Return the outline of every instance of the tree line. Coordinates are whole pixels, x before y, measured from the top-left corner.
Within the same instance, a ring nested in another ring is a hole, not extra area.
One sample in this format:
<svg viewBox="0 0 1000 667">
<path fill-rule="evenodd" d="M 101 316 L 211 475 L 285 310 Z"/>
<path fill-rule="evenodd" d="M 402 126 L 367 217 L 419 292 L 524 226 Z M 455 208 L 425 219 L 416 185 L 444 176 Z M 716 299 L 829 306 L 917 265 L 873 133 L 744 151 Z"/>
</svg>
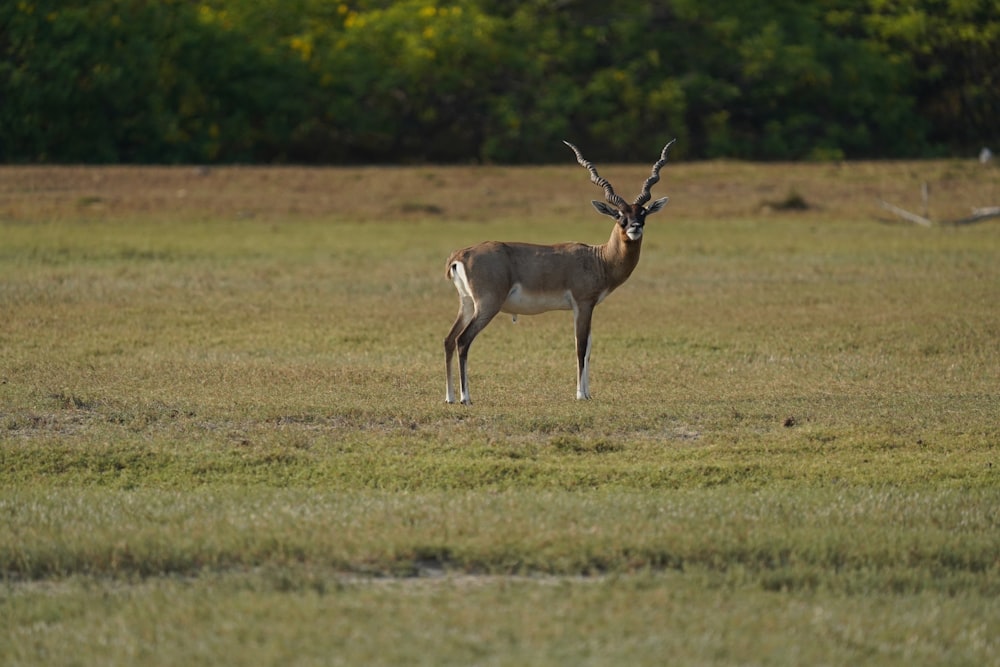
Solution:
<svg viewBox="0 0 1000 667">
<path fill-rule="evenodd" d="M 727 157 L 758 160 L 896 158 L 969 153 L 1000 144 L 1000 0 L 641 0 L 525 0 L 399 0 L 11 0 L 0 7 L 0 161 L 8 163 L 347 163 L 464 162 L 534 163 L 565 159 L 564 137 L 610 160 L 648 159 L 650 150 L 677 136 L 677 152 L 690 159 Z"/>
</svg>

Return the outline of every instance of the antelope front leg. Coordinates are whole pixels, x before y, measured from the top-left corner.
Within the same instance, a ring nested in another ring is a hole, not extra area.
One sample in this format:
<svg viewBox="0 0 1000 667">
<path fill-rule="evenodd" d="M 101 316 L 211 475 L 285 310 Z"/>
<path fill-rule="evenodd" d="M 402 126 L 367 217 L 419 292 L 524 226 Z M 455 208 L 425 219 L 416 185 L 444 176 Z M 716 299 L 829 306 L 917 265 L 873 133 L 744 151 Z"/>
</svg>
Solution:
<svg viewBox="0 0 1000 667">
<path fill-rule="evenodd" d="M 591 325 L 593 306 L 582 304 L 574 304 L 576 353 L 577 353 L 577 386 L 576 399 L 581 400 L 587 400 L 591 398 L 589 386 L 589 361 L 591 349 Z"/>
</svg>

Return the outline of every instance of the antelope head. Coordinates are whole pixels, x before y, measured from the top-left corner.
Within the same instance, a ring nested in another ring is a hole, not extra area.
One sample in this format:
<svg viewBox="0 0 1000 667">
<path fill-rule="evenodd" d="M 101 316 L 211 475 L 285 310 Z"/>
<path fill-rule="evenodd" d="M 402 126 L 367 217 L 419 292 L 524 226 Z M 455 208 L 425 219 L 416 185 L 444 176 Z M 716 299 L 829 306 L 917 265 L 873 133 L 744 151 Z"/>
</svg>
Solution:
<svg viewBox="0 0 1000 667">
<path fill-rule="evenodd" d="M 585 158 L 576 146 L 569 142 L 563 141 L 575 153 L 578 163 L 589 171 L 593 183 L 604 189 L 606 201 L 593 200 L 592 204 L 599 213 L 612 217 L 616 220 L 627 242 L 636 242 L 642 239 L 645 221 L 647 216 L 660 210 L 668 201 L 670 197 L 663 197 L 646 206 L 651 197 L 651 187 L 660 180 L 659 172 L 667 161 L 668 150 L 676 140 L 671 140 L 662 149 L 660 159 L 653 165 L 650 176 L 645 181 L 640 193 L 631 204 L 616 193 L 610 183 L 599 175 L 592 163 Z"/>
</svg>

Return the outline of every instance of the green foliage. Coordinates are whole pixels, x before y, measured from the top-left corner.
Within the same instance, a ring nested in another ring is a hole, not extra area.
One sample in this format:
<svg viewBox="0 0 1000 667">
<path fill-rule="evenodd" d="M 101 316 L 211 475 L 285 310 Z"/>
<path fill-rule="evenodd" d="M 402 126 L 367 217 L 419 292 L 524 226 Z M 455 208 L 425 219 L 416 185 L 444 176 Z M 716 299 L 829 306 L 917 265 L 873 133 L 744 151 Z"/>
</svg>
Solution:
<svg viewBox="0 0 1000 667">
<path fill-rule="evenodd" d="M 872 36 L 887 58 L 903 63 L 914 78 L 913 93 L 919 101 L 921 114 L 930 127 L 928 138 L 933 142 L 961 146 L 972 151 L 982 146 L 995 146 L 1000 138 L 996 120 L 1000 115 L 1000 29 L 1000 2 L 996 0 L 963 0 L 890 3 L 872 0 L 873 9 L 867 21 Z"/>
<path fill-rule="evenodd" d="M 0 44 L 3 51 L 3 106 L 0 112 L 0 157 L 6 160 L 100 162 L 197 162 L 271 160 L 281 156 L 299 114 L 307 113 L 297 98 L 306 81 L 287 54 L 259 49 L 237 30 L 206 7 L 178 1 L 106 0 L 80 2 L 8 2 L 0 12 L 7 29 Z"/>
<path fill-rule="evenodd" d="M 498 87 L 481 77 L 502 60 L 496 38 L 498 22 L 469 3 L 438 6 L 417 0 L 389 4 L 388 8 L 344 12 L 342 30 L 307 34 L 293 38 L 295 44 L 314 44 L 308 55 L 313 69 L 332 94 L 327 120 L 340 136 L 341 150 L 354 159 L 384 160 L 388 155 L 410 160 L 465 161 L 475 158 L 483 139 L 488 106 Z"/>
<path fill-rule="evenodd" d="M 949 146 L 967 150 L 997 143 L 999 16 L 996 0 L 884 2 L 880 0 L 832 0 L 759 4 L 736 0 L 714 2 L 616 3 L 613 13 L 600 2 L 499 4 L 485 0 L 358 2 L 212 0 L 207 2 L 132 0 L 71 1 L 23 0 L 0 8 L 0 159 L 7 161 L 138 162 L 343 161 L 539 162 L 555 159 L 565 137 L 601 147 L 610 160 L 633 160 L 649 146 L 680 136 L 678 150 L 690 156 L 765 159 L 922 156 Z"/>
</svg>

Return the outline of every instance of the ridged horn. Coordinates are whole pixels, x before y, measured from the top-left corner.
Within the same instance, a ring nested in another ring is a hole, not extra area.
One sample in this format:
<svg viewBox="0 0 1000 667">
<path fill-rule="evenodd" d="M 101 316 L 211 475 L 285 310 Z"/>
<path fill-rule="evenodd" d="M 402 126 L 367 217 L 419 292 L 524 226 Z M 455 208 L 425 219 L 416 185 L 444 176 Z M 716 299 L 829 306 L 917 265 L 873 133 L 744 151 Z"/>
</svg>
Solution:
<svg viewBox="0 0 1000 667">
<path fill-rule="evenodd" d="M 660 159 L 652 166 L 651 174 L 646 180 L 640 193 L 634 201 L 634 205 L 642 205 L 649 201 L 651 197 L 651 187 L 660 180 L 659 171 L 667 161 L 667 156 L 669 148 L 675 143 L 676 138 L 666 144 L 661 152 Z"/>
<path fill-rule="evenodd" d="M 626 201 L 621 197 L 615 193 L 613 188 L 609 182 L 598 174 L 597 170 L 590 161 L 586 160 L 578 148 L 573 144 L 567 141 L 562 142 L 573 150 L 577 158 L 578 163 L 589 171 L 593 183 L 604 189 L 607 202 L 619 208 L 626 206 Z"/>
</svg>

